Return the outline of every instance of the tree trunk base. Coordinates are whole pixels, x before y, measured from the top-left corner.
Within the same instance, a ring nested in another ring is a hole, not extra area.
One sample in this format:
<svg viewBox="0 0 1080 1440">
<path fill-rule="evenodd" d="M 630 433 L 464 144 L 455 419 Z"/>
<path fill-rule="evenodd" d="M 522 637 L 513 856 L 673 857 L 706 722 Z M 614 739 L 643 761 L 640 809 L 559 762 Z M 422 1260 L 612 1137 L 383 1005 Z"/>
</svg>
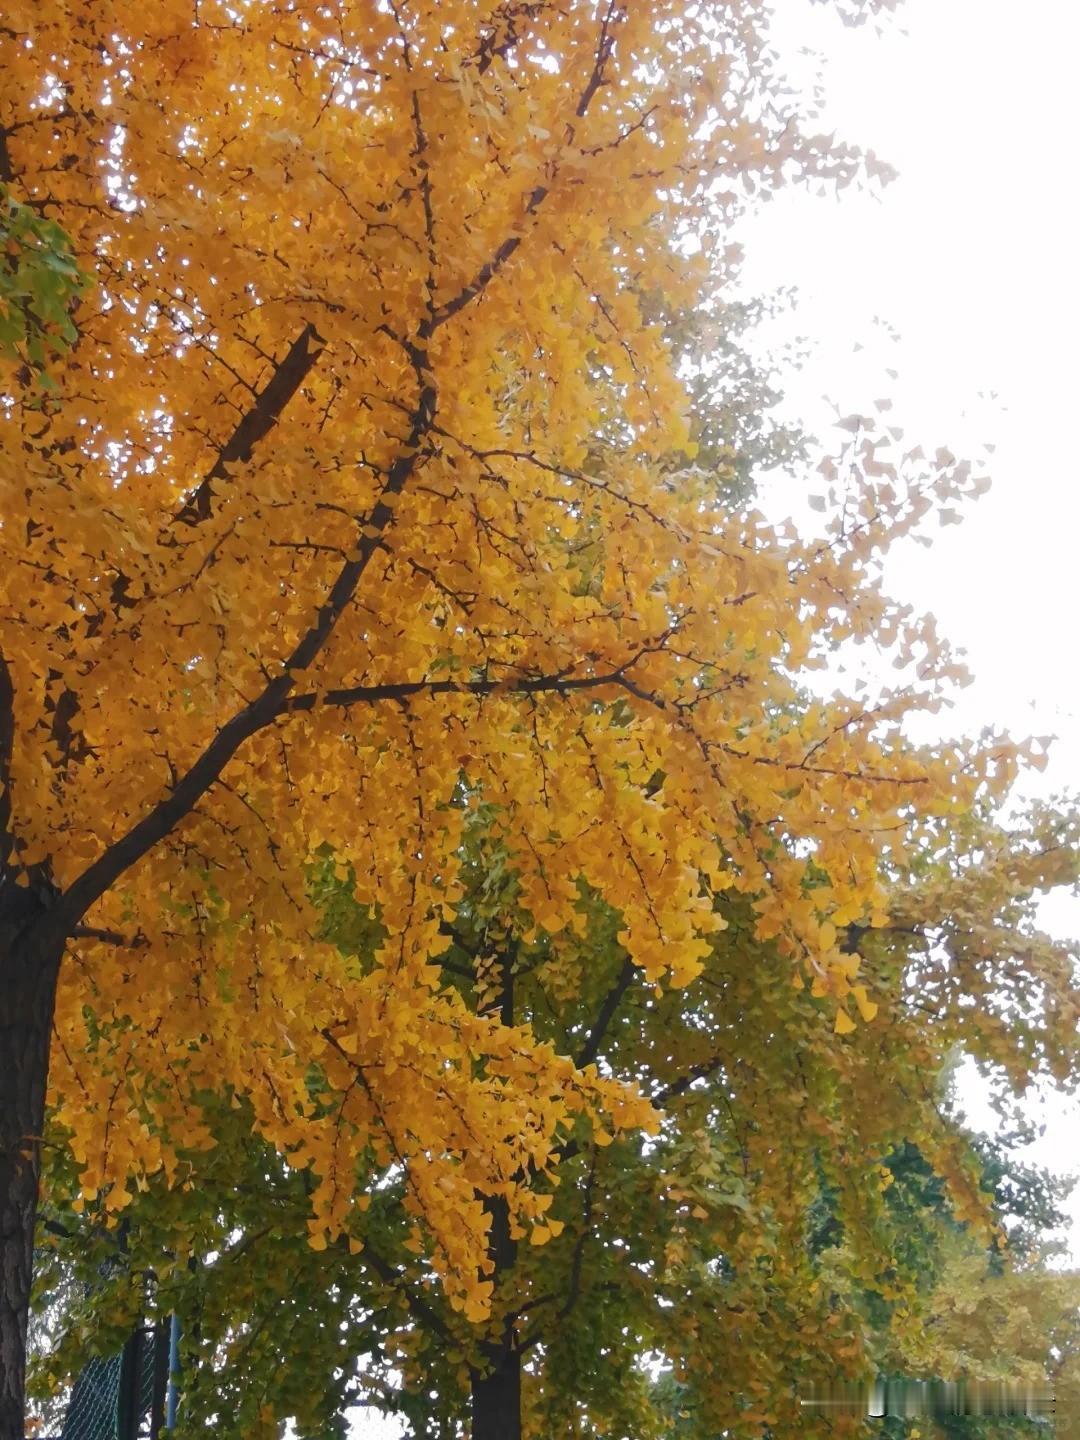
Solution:
<svg viewBox="0 0 1080 1440">
<path fill-rule="evenodd" d="M 25 929 L 0 915 L 0 1440 L 24 1440 L 26 1342 L 32 1271 L 32 1259 L 40 1170 L 40 1140 L 44 1122 L 50 1041 L 60 953 L 44 953 L 40 947 L 25 943 Z"/>
</svg>

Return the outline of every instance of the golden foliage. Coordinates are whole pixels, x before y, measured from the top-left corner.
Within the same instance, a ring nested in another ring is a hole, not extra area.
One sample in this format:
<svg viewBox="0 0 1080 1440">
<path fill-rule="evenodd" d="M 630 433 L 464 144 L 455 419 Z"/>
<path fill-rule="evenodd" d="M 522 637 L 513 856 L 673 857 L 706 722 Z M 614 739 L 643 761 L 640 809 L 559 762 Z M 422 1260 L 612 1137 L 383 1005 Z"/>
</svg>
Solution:
<svg viewBox="0 0 1080 1440">
<path fill-rule="evenodd" d="M 758 932 L 835 1011 L 840 1034 L 874 1018 L 844 927 L 885 923 L 882 865 L 1012 772 L 1008 746 L 917 752 L 900 737 L 905 710 L 934 700 L 952 665 L 931 632 L 878 592 L 877 557 L 892 537 L 982 484 L 953 456 L 897 458 L 859 422 L 847 457 L 859 483 L 831 530 L 811 541 L 726 506 L 693 463 L 684 393 L 653 312 L 688 310 L 727 275 L 726 226 L 740 193 L 808 174 L 842 184 L 860 162 L 789 125 L 750 11 L 724 4 L 255 4 L 14 1 L 0 32 L 6 162 L 22 196 L 62 222 L 96 284 L 77 309 L 79 340 L 46 397 L 8 378 L 0 424 L 0 651 L 13 700 L 13 743 L 2 753 L 10 875 L 47 904 L 41 932 L 69 941 L 56 1008 L 52 1088 L 91 1194 L 122 1210 L 143 1178 L 210 1140 L 192 1100 L 207 1090 L 248 1096 L 261 1133 L 315 1175 L 310 1243 L 364 1228 L 352 1177 L 361 1154 L 406 1169 L 409 1205 L 457 1306 L 479 1318 L 491 1299 L 483 1195 L 505 1195 L 516 1225 L 540 1219 L 530 1185 L 580 1115 L 607 1132 L 651 1123 L 642 1097 L 439 988 L 440 923 L 459 898 L 462 825 L 481 796 L 536 933 L 573 932 L 582 880 L 620 912 L 628 956 L 657 984 L 690 983 L 721 923 L 713 897 L 728 889 L 753 899 Z M 387 933 L 374 969 L 321 942 L 304 877 L 329 845 Z M 918 672 L 881 703 L 804 701 L 799 676 L 840 643 L 872 638 Z"/>
</svg>

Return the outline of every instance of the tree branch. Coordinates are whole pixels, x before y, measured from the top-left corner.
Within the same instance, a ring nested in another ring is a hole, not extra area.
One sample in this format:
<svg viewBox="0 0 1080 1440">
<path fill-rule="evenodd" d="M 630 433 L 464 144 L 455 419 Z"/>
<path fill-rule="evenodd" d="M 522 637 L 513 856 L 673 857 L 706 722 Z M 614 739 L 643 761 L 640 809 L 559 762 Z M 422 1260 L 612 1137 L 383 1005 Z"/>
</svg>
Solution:
<svg viewBox="0 0 1080 1440">
<path fill-rule="evenodd" d="M 591 1155 L 589 1168 L 584 1189 L 581 1229 L 576 1240 L 571 1269 L 570 1281 L 566 1300 L 558 1312 L 558 1319 L 565 1319 L 573 1309 L 580 1295 L 584 1250 L 592 1228 L 593 1197 L 598 1157 L 598 1150 L 594 1147 Z"/>
<path fill-rule="evenodd" d="M 71 939 L 87 939 L 109 944 L 123 948 L 137 949 L 146 948 L 149 944 L 148 938 L 140 934 L 129 936 L 116 931 L 88 926 L 76 925 L 70 932 Z"/>
<path fill-rule="evenodd" d="M 365 1238 L 357 1258 L 375 1273 L 378 1279 L 397 1290 L 405 1299 L 411 1312 L 433 1330 L 448 1340 L 453 1341 L 455 1337 L 441 1315 L 426 1301 L 417 1295 L 407 1283 L 402 1272 L 374 1250 Z"/>
<path fill-rule="evenodd" d="M 472 280 L 451 299 L 432 311 L 425 338 L 482 294 L 522 244 L 522 234 L 507 236 L 488 261 L 477 271 Z M 615 0 L 610 0 L 601 26 L 593 69 L 575 108 L 575 118 L 583 119 L 595 95 L 603 83 L 605 69 L 614 47 L 613 26 L 618 18 Z M 550 192 L 550 185 L 537 185 L 530 194 L 522 219 L 527 220 L 535 214 Z M 573 125 L 568 127 L 568 141 L 573 139 Z"/>
<path fill-rule="evenodd" d="M 90 908 L 122 874 L 141 859 L 185 817 L 213 785 L 243 743 L 289 710 L 287 700 L 299 674 L 308 668 L 318 656 L 355 592 L 393 517 L 394 504 L 420 459 L 420 446 L 435 418 L 436 394 L 424 353 L 412 348 L 421 386 L 408 436 L 385 481 L 382 492 L 364 524 L 353 556 L 343 564 L 327 598 L 283 666 L 282 674 L 268 683 L 261 694 L 226 722 L 187 771 L 176 782 L 171 791 L 81 873 L 41 923 L 51 940 L 68 935 Z"/>
<path fill-rule="evenodd" d="M 617 978 L 605 997 L 587 1039 L 573 1062 L 580 1069 L 596 1060 L 600 1047 L 622 999 L 634 980 L 639 968 L 628 956 L 624 961 Z"/>
<path fill-rule="evenodd" d="M 520 236 L 510 236 L 469 286 L 439 309 L 432 308 L 417 330 L 417 342 L 397 336 L 415 370 L 420 388 L 406 441 L 364 526 L 353 557 L 343 564 L 327 598 L 280 673 L 259 695 L 225 723 L 171 791 L 79 875 L 41 924 L 51 940 L 65 937 L 115 881 L 159 843 L 199 802 L 246 740 L 291 710 L 309 710 L 329 698 L 312 695 L 289 701 L 298 675 L 317 658 L 356 590 L 393 517 L 394 503 L 418 464 L 421 442 L 430 434 L 436 417 L 437 395 L 424 344 L 437 327 L 476 298 L 519 245 Z M 308 349 L 310 340 L 319 338 L 308 324 L 219 455 L 214 466 L 178 515 L 186 524 L 198 523 L 212 507 L 213 481 L 223 476 L 229 459 L 244 459 L 256 442 L 267 433 L 318 357 Z M 625 675 L 626 666 L 607 679 L 545 677 L 517 683 L 519 693 L 593 688 L 602 683 L 616 683 L 645 701 L 664 707 L 663 700 L 636 687 Z M 603 71 L 614 44 L 611 27 L 617 17 L 614 0 L 610 0 L 599 38 L 596 63 L 574 113 L 581 119 L 603 80 Z M 403 687 L 369 687 L 333 692 L 329 703 L 347 704 L 365 700 L 402 698 L 410 693 L 450 691 L 450 682 L 421 682 Z M 532 214 L 549 191 L 540 185 L 532 193 L 525 213 Z M 476 682 L 473 693 L 491 693 L 496 683 Z"/>
<path fill-rule="evenodd" d="M 14 182 L 15 175 L 7 142 L 11 129 L 0 126 L 0 183 L 9 184 Z"/>
<path fill-rule="evenodd" d="M 475 982 L 475 973 L 467 966 L 447 960 L 443 954 L 434 961 L 440 968 L 470 982 Z"/>
<path fill-rule="evenodd" d="M 584 117 L 593 98 L 604 82 L 604 72 L 614 47 L 613 25 L 619 17 L 616 12 L 616 0 L 610 0 L 601 26 L 593 70 L 576 108 L 575 114 L 579 119 Z"/>
<path fill-rule="evenodd" d="M 483 292 L 521 245 L 523 237 L 519 234 L 506 237 L 488 261 L 477 271 L 472 280 L 451 299 L 434 310 L 429 321 L 430 331 L 435 330 L 462 310 Z M 525 208 L 523 219 L 531 219 L 549 193 L 549 186 L 538 185 L 532 191 Z"/>
<path fill-rule="evenodd" d="M 581 1227 L 575 1242 L 566 1299 L 557 1311 L 556 1321 L 564 1320 L 572 1311 L 580 1298 L 583 1263 L 585 1247 L 592 1231 L 593 1198 L 598 1158 L 598 1151 L 595 1146 L 591 1150 L 589 1167 L 584 1185 Z M 518 1350 L 523 1354 L 540 1342 L 545 1328 L 544 1322 L 540 1320 L 530 1333 L 523 1338 Z M 545 1296 L 533 1303 L 537 1306 L 546 1302 L 550 1297 Z M 524 1314 L 524 1309 L 515 1314 Z"/>
<path fill-rule="evenodd" d="M 13 808 L 11 767 L 13 762 L 15 733 L 14 686 L 9 665 L 4 655 L 0 652 L 0 876 L 7 866 L 13 846 L 13 836 L 11 830 L 11 820 Z"/>
<path fill-rule="evenodd" d="M 564 673 L 513 680 L 490 680 L 466 682 L 450 680 L 396 682 L 331 690 L 318 694 L 304 694 L 290 697 L 282 702 L 280 713 L 307 712 L 324 705 L 345 706 L 356 704 L 406 700 L 418 696 L 434 696 L 458 694 L 482 697 L 498 693 L 507 694 L 570 693 L 616 686 L 660 708 L 665 708 L 663 699 L 644 690 L 627 678 L 626 670 L 635 662 L 631 661 L 625 667 L 593 676 L 571 677 Z"/>
<path fill-rule="evenodd" d="M 235 462 L 246 463 L 250 458 L 255 445 L 267 435 L 322 353 L 320 348 L 312 348 L 312 343 L 322 340 L 312 324 L 307 324 L 273 373 L 270 379 L 220 450 L 212 467 L 174 517 L 174 522 L 192 526 L 210 517 L 214 496 L 214 482 L 228 479 L 228 465 Z"/>
<path fill-rule="evenodd" d="M 650 1103 L 658 1108 L 662 1108 L 671 1100 L 686 1092 L 696 1080 L 706 1078 L 713 1074 L 723 1066 L 726 1056 L 716 1056 L 693 1067 L 683 1075 L 650 1097 Z"/>
</svg>

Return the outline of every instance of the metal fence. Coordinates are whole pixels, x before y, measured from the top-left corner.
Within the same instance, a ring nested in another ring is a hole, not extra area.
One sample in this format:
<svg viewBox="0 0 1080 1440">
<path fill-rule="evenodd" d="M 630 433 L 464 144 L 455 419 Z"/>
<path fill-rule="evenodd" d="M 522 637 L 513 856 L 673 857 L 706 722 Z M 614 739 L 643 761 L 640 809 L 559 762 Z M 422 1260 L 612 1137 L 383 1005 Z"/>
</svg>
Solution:
<svg viewBox="0 0 1080 1440">
<path fill-rule="evenodd" d="M 60 1435 L 46 1438 L 50 1440 L 156 1440 L 166 1423 L 170 1350 L 168 1325 L 135 1330 L 120 1353 L 107 1359 L 97 1358 L 90 1360 L 79 1374 L 72 1389 Z"/>
<path fill-rule="evenodd" d="M 60 1440 L 138 1440 L 142 1437 L 157 1437 L 164 1423 L 168 1370 L 168 1327 L 160 1326 L 134 1331 L 120 1354 L 107 1360 L 97 1359 L 90 1361 L 75 1381 Z"/>
</svg>

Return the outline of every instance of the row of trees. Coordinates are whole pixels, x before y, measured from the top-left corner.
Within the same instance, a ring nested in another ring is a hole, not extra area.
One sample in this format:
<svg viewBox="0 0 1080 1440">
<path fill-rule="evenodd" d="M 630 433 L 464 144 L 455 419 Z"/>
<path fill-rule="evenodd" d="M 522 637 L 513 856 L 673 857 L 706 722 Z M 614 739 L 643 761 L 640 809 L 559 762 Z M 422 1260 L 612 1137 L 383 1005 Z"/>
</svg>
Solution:
<svg viewBox="0 0 1080 1440">
<path fill-rule="evenodd" d="M 0 1440 L 23 1437 L 26 1324 L 43 1153 L 56 1261 L 96 1280 L 41 1379 L 63 1376 L 92 1341 L 108 1349 L 144 1310 L 181 1315 L 189 1356 L 182 1423 L 269 1435 L 289 1416 L 306 1436 L 336 1435 L 359 1397 L 405 1416 L 418 1436 L 613 1435 L 825 1433 L 798 1408 L 799 1377 L 861 1375 L 880 1352 L 930 1363 L 948 1352 L 917 1347 L 931 1293 L 905 1190 L 912 1165 L 940 1179 L 936 1223 L 971 1239 L 988 1214 L 971 1145 L 943 1112 L 934 1077 L 959 1045 L 1020 1089 L 1036 1076 L 1075 1077 L 1077 1000 L 1071 956 L 1034 927 L 1034 898 L 1077 877 L 1076 817 L 1067 808 L 999 818 L 1023 749 L 996 735 L 921 748 L 906 738 L 905 717 L 940 702 L 961 672 L 931 627 L 880 590 L 883 549 L 986 483 L 946 450 L 931 458 L 852 418 L 820 536 L 768 524 L 748 499 L 754 463 L 797 454 L 799 441 L 763 421 L 768 379 L 744 363 L 722 294 L 734 267 L 728 227 L 747 199 L 797 179 L 837 186 L 881 172 L 873 161 L 818 135 L 777 71 L 754 3 L 347 3 L 16 4 L 0 29 L 0 174 L 36 253 L 45 237 L 68 267 L 43 314 L 13 229 L 0 439 Z M 869 642 L 894 659 L 895 685 L 815 699 L 806 674 Z"/>
</svg>

